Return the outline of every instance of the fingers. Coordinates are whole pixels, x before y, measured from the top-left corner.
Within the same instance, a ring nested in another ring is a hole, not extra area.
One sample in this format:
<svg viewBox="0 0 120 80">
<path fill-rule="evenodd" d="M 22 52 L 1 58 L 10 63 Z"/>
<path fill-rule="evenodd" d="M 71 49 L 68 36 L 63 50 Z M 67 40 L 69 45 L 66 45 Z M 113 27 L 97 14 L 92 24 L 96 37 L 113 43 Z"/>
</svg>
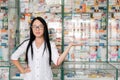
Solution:
<svg viewBox="0 0 120 80">
<path fill-rule="evenodd" d="M 28 67 L 26 68 L 25 68 L 24 72 L 25 70 L 25 73 L 31 72 L 30 68 Z"/>
<path fill-rule="evenodd" d="M 76 43 L 72 42 L 68 45 L 73 46 L 82 46 L 84 44 L 80 43 Z"/>
<path fill-rule="evenodd" d="M 69 43 L 70 48 L 71 47 L 75 44 L 71 42 L 72 43 Z"/>
<path fill-rule="evenodd" d="M 82 46 L 84 44 L 75 44 L 72 46 Z"/>
</svg>

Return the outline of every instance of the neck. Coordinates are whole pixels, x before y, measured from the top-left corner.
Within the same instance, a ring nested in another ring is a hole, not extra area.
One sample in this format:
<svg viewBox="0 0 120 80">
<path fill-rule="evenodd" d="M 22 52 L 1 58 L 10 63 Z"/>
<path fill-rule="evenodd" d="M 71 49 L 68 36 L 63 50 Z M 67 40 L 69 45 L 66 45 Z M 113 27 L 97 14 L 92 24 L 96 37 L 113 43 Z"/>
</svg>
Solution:
<svg viewBox="0 0 120 80">
<path fill-rule="evenodd" d="M 44 41 L 44 38 L 37 38 L 36 36 L 35 43 L 37 48 L 41 48 L 40 47 Z"/>
<path fill-rule="evenodd" d="M 42 38 L 36 37 L 35 41 L 38 42 L 43 42 L 45 40 L 43 39 L 45 38 L 41 37 Z"/>
</svg>

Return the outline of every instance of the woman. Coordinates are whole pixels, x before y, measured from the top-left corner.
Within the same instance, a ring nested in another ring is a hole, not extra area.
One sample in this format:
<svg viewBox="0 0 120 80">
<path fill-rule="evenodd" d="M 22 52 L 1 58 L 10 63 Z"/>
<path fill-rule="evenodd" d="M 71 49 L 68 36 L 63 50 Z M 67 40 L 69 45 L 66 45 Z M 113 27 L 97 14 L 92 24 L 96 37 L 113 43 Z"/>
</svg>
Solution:
<svg viewBox="0 0 120 80">
<path fill-rule="evenodd" d="M 54 42 L 50 42 L 49 39 L 47 24 L 44 19 L 40 17 L 38 17 L 34 18 L 31 22 L 30 29 L 30 38 L 29 40 L 25 40 L 17 49 L 12 55 L 11 58 L 12 62 L 18 69 L 23 75 L 24 73 L 24 80 L 52 80 L 52 73 L 51 68 L 50 64 L 51 66 L 51 61 L 53 61 L 53 63 L 57 66 L 61 64 L 65 58 L 68 53 L 68 52 L 73 45 L 73 43 L 70 43 L 65 51 L 59 56 L 57 49 Z M 19 62 L 18 59 L 25 51 L 26 53 L 26 61 L 28 65 L 28 67 L 24 69 Z"/>
</svg>

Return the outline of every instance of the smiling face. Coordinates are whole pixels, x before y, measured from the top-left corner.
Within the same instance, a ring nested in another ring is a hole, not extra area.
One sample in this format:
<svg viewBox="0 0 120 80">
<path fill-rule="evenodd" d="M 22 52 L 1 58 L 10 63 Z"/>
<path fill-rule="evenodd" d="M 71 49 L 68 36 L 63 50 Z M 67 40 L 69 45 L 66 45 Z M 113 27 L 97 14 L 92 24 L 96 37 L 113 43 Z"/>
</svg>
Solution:
<svg viewBox="0 0 120 80">
<path fill-rule="evenodd" d="M 44 31 L 44 26 L 40 21 L 36 19 L 33 23 L 32 26 L 33 34 L 34 34 L 36 38 L 40 38 L 43 37 Z"/>
</svg>

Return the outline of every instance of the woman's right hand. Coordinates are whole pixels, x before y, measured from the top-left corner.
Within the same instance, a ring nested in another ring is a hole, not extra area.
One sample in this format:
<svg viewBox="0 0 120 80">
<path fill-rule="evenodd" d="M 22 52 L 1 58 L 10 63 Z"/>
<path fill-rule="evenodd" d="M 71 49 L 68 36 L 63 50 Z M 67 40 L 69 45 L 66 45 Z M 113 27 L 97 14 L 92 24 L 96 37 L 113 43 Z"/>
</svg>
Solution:
<svg viewBox="0 0 120 80">
<path fill-rule="evenodd" d="M 19 71 L 23 74 L 28 73 L 31 71 L 29 67 L 24 68 L 22 71 Z"/>
<path fill-rule="evenodd" d="M 29 67 L 25 68 L 25 73 L 27 73 L 31 71 Z"/>
</svg>

